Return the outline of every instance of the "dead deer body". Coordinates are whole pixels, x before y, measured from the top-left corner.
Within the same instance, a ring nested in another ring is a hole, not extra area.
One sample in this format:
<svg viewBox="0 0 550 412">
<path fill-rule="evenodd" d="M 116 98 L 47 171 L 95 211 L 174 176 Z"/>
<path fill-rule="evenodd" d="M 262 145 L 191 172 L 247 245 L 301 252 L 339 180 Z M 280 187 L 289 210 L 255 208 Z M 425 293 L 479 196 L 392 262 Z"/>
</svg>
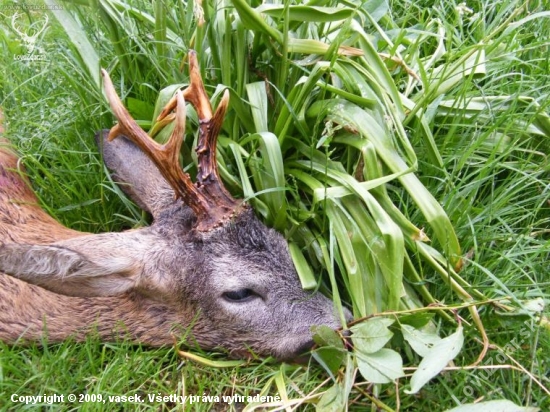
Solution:
<svg viewBox="0 0 550 412">
<path fill-rule="evenodd" d="M 118 97 L 107 73 L 103 71 L 106 93 L 119 123 L 109 132 L 103 132 L 98 139 L 105 163 L 115 179 L 132 199 L 154 217 L 151 226 L 119 233 L 88 234 L 65 228 L 44 212 L 19 169 L 17 157 L 4 146 L 0 151 L 0 273 L 0 306 L 0 340 L 10 343 L 46 339 L 54 343 L 71 337 L 80 340 L 93 331 L 106 341 L 124 337 L 153 346 L 172 344 L 172 332 L 186 337 L 186 343 L 207 349 L 224 348 L 234 357 L 247 357 L 251 351 L 259 355 L 271 355 L 279 359 L 293 359 L 312 346 L 311 325 L 341 326 L 331 301 L 324 296 L 303 291 L 283 236 L 261 224 L 247 205 L 231 197 L 220 181 L 215 157 L 217 136 L 228 104 L 228 93 L 213 113 L 200 76 L 195 54 L 190 54 L 190 86 L 177 93 L 160 116 L 175 116 L 175 127 L 168 142 L 162 146 L 153 141 L 133 120 Z M 195 107 L 200 120 L 199 142 L 197 147 L 198 176 L 195 184 L 179 166 L 178 155 L 185 128 L 185 99 Z"/>
</svg>

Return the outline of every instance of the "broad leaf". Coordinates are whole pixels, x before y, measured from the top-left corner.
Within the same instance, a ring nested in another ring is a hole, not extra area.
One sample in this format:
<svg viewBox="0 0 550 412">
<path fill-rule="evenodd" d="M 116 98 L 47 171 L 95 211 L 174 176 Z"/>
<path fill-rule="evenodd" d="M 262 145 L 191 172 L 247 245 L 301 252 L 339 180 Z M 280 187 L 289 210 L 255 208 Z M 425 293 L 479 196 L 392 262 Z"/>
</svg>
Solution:
<svg viewBox="0 0 550 412">
<path fill-rule="evenodd" d="M 404 339 L 410 344 L 412 348 L 416 353 L 422 357 L 426 357 L 433 348 L 441 339 L 438 335 L 434 333 L 430 333 L 422 330 L 416 329 L 409 325 L 403 324 L 401 327 Z"/>
<path fill-rule="evenodd" d="M 377 383 L 381 384 L 385 383 L 389 383 L 405 375 L 402 366 L 402 358 L 398 353 L 390 349 L 385 348 L 373 353 L 369 353 L 357 352 L 357 362 L 360 373 L 366 380 L 372 383 Z"/>
<path fill-rule="evenodd" d="M 316 325 L 310 328 L 313 334 L 313 339 L 315 343 L 321 346 L 328 346 L 343 350 L 345 349 L 342 340 L 337 332 L 333 329 L 325 325 Z"/>
<path fill-rule="evenodd" d="M 322 347 L 315 350 L 312 354 L 313 358 L 321 365 L 330 376 L 334 379 L 338 371 L 342 365 L 347 355 L 349 356 L 349 353 L 346 351 L 341 349 L 337 349 L 333 347 Z"/>
<path fill-rule="evenodd" d="M 314 358 L 327 372 L 334 379 L 337 372 L 342 365 L 348 353 L 340 336 L 335 330 L 327 326 L 322 325 L 318 326 L 313 326 L 311 330 L 313 334 L 313 339 L 315 343 L 321 347 L 316 350 L 312 354 Z"/>
<path fill-rule="evenodd" d="M 338 412 L 344 410 L 346 397 L 345 396 L 344 390 L 340 384 L 336 382 L 336 384 L 326 391 L 321 398 L 316 406 L 316 412 Z"/>
<path fill-rule="evenodd" d="M 421 362 L 418 368 L 414 373 L 411 379 L 411 389 L 404 391 L 409 394 L 416 394 L 427 382 L 440 373 L 443 368 L 453 359 L 457 356 L 461 349 L 464 341 L 463 330 L 460 325 L 455 333 L 437 342 L 428 352 Z"/>
<path fill-rule="evenodd" d="M 353 333 L 352 338 L 355 349 L 365 354 L 369 354 L 377 352 L 384 347 L 394 334 L 387 328 L 394 322 L 392 319 L 384 318 L 374 318 L 353 327 L 351 329 Z"/>
</svg>

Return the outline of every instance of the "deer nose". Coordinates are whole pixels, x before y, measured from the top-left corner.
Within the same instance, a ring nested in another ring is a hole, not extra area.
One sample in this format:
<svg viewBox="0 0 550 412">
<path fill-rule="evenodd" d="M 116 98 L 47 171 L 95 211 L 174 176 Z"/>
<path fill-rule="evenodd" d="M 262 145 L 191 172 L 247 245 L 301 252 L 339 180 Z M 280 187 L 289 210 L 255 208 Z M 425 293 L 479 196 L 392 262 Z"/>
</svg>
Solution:
<svg viewBox="0 0 550 412">
<path fill-rule="evenodd" d="M 296 355 L 291 358 L 292 359 L 287 360 L 292 363 L 299 364 L 307 364 L 310 359 L 310 355 L 309 351 L 313 348 L 314 343 L 313 339 L 309 339 L 301 344 L 296 350 Z"/>
<path fill-rule="evenodd" d="M 303 354 L 311 350 L 314 344 L 314 343 L 313 339 L 309 339 L 300 345 L 297 349 L 297 353 L 302 354 Z"/>
</svg>

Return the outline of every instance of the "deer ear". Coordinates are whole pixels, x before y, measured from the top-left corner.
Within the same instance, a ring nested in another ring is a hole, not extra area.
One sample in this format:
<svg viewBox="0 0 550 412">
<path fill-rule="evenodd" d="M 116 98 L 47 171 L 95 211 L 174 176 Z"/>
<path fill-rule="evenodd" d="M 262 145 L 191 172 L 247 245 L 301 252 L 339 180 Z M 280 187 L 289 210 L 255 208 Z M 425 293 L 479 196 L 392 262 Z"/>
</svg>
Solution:
<svg viewBox="0 0 550 412">
<path fill-rule="evenodd" d="M 147 254 L 140 242 L 138 231 L 121 233 L 110 233 L 84 236 L 48 245 L 4 244 L 0 246 L 0 271 L 29 283 L 39 286 L 56 293 L 71 296 L 86 297 L 109 296 L 121 294 L 137 286 L 140 282 L 145 280 L 143 274 L 143 262 Z M 143 245 L 150 239 L 144 239 Z"/>
<path fill-rule="evenodd" d="M 111 141 L 108 140 L 109 130 L 103 130 L 95 135 L 96 141 L 106 166 L 110 170 L 112 178 L 131 199 L 142 209 L 150 213 L 155 217 L 163 210 L 175 201 L 174 191 L 170 186 L 154 164 L 135 144 L 123 136 Z"/>
</svg>

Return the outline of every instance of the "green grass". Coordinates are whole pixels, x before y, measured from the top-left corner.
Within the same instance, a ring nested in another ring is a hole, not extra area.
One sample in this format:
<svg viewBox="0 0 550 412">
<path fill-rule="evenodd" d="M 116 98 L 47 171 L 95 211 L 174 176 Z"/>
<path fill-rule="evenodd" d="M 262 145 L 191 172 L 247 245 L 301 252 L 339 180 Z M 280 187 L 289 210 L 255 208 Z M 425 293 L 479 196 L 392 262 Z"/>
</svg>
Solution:
<svg viewBox="0 0 550 412">
<path fill-rule="evenodd" d="M 404 393 L 411 381 L 404 377 L 395 384 L 367 384 L 356 369 L 356 355 L 346 355 L 336 383 L 314 362 L 307 366 L 280 365 L 269 361 L 233 368 L 215 368 L 180 359 L 172 348 L 151 350 L 126 343 L 103 344 L 94 340 L 23 348 L 0 345 L 0 411 L 21 407 L 9 401 L 11 394 L 27 395 L 83 393 L 109 395 L 234 395 L 275 394 L 304 402 L 298 409 L 313 409 L 319 394 L 331 388 L 347 400 L 348 410 L 397 410 L 406 411 L 443 410 L 478 400 L 508 399 L 520 405 L 550 409 L 548 386 L 550 339 L 546 317 L 524 310 L 525 303 L 539 298 L 548 302 L 550 281 L 549 122 L 546 112 L 550 103 L 550 21 L 541 4 L 515 1 L 467 3 L 473 13 L 459 14 L 457 2 L 392 1 L 386 10 L 381 2 L 346 2 L 359 26 L 347 19 L 339 26 L 305 20 L 296 9 L 283 9 L 284 20 L 273 13 L 267 24 L 238 0 L 205 10 L 206 25 L 197 26 L 192 3 L 131 2 L 153 18 L 130 12 L 114 1 L 101 1 L 99 8 L 63 6 L 79 18 L 71 24 L 81 24 L 96 55 L 80 53 L 52 15 L 42 41 L 46 61 L 20 62 L 12 55 L 22 53 L 21 42 L 11 28 L 12 9 L 0 9 L 0 62 L 0 105 L 5 113 L 8 138 L 17 146 L 44 208 L 68 227 L 90 232 L 117 231 L 143 224 L 148 219 L 122 196 L 105 174 L 92 138 L 96 131 L 113 125 L 111 115 L 95 83 L 94 65 L 108 68 L 132 113 L 148 128 L 158 99 L 163 102 L 172 91 L 161 89 L 186 80 L 179 68 L 189 46 L 198 50 L 209 93 L 219 98 L 219 83 L 231 88 L 231 104 L 219 146 L 224 178 L 231 191 L 247 198 L 264 221 L 284 233 L 299 254 L 303 276 L 312 271 L 323 290 L 351 307 L 358 318 L 385 310 L 413 311 L 433 301 L 457 307 L 469 300 L 505 299 L 512 312 L 487 303 L 434 316 L 429 324 L 443 337 L 454 333 L 458 316 L 465 327 L 465 345 L 453 364 L 470 366 L 482 352 L 481 335 L 472 318 L 478 312 L 492 347 L 477 367 L 444 372 L 415 395 Z M 386 346 L 401 353 L 407 367 L 416 367 L 421 360 L 404 342 L 399 326 L 390 326 L 394 336 Z M 124 404 L 138 410 L 183 410 L 182 406 L 172 402 Z M 191 405 L 190 410 L 224 410 L 231 407 L 206 401 Z M 364 57 L 342 57 L 339 46 L 360 48 Z M 365 191 L 356 181 L 383 180 Z M 300 43 L 290 38 L 315 39 L 330 45 Z M 30 12 L 31 22 L 43 19 L 43 11 Z M 84 410 L 104 410 L 104 405 L 87 403 Z M 457 274 L 453 267 L 462 255 L 464 266 Z M 423 243 L 418 227 L 433 241 Z M 188 164 L 192 159 L 189 146 L 183 157 Z M 65 402 L 61 408 L 76 409 L 79 405 Z M 422 85 L 404 69 L 416 72 Z M 201 354 L 207 358 L 220 359 L 214 354 Z"/>
</svg>

